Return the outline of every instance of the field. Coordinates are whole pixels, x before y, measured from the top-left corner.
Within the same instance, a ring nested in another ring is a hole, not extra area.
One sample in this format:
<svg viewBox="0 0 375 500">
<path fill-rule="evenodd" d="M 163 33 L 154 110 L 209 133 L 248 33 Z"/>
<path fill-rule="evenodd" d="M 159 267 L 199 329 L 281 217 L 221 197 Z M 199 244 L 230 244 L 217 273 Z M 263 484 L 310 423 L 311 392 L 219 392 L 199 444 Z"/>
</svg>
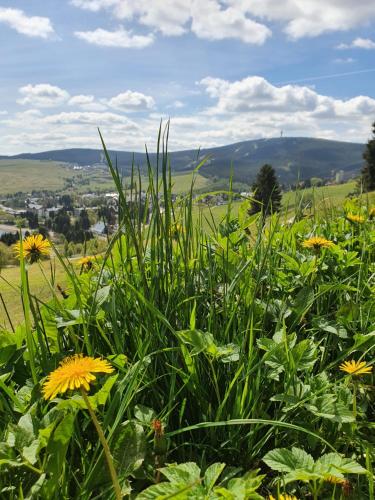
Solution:
<svg viewBox="0 0 375 500">
<path fill-rule="evenodd" d="M 72 170 L 56 162 L 27 160 L 0 160 L 0 175 L 1 179 L 0 190 L 0 195 L 11 194 L 18 192 L 28 192 L 41 189 L 50 190 L 58 190 L 64 187 L 65 183 L 65 178 L 72 176 Z"/>
<path fill-rule="evenodd" d="M 51 161 L 24 160 L 0 160 L 0 174 L 1 180 L 0 191 L 0 195 L 11 194 L 18 192 L 28 193 L 34 190 L 46 190 L 62 192 L 72 192 L 85 193 L 91 191 L 113 191 L 114 187 L 113 179 L 107 171 L 101 168 L 94 168 L 74 171 L 73 169 L 65 164 Z M 191 174 L 177 173 L 173 178 L 173 192 L 177 194 L 183 193 L 189 190 L 191 181 Z M 199 189 L 209 186 L 210 180 L 198 174 L 196 178 L 195 188 Z M 144 189 L 147 189 L 148 183 L 148 179 L 142 176 L 142 184 Z M 131 179 L 125 179 L 126 183 Z"/>
<path fill-rule="evenodd" d="M 125 199 L 120 197 L 123 231 L 115 235 L 105 255 L 89 260 L 81 267 L 64 260 L 56 268 L 56 277 L 51 279 L 48 261 L 38 262 L 39 253 L 25 253 L 18 268 L 6 269 L 2 274 L 9 282 L 22 283 L 10 316 L 16 321 L 22 299 L 25 321 L 12 331 L 8 325 L 0 329 L 0 468 L 0 493 L 4 498 L 160 499 L 311 500 L 374 499 L 375 440 L 373 436 L 375 325 L 374 277 L 375 231 L 373 195 L 344 200 L 351 185 L 324 188 L 305 193 L 306 205 L 295 193 L 285 195 L 282 214 L 264 218 L 259 214 L 250 216 L 242 202 L 212 208 L 214 222 L 220 223 L 209 228 L 189 196 L 174 201 L 171 190 L 163 184 L 147 191 L 153 210 L 149 225 L 131 217 Z M 15 296 L 0 280 L 0 290 L 10 304 Z M 64 294 L 52 292 L 57 282 L 67 288 Z M 111 167 L 115 186 L 121 188 L 121 180 Z M 180 186 L 187 186 L 187 178 L 180 177 Z M 208 218 L 207 206 L 201 212 Z M 333 203 L 321 202 L 328 197 Z"/>
<path fill-rule="evenodd" d="M 13 326 L 17 326 L 24 319 L 20 291 L 21 280 L 19 267 L 10 267 L 0 270 L 0 293 L 7 309 L 8 314 L 4 311 L 4 304 L 0 301 L 0 327 L 10 328 L 11 326 L 8 319 L 8 315 L 11 319 Z M 29 272 L 30 291 L 32 295 L 38 297 L 38 299 L 44 302 L 51 299 L 51 292 L 49 287 L 39 266 L 31 266 Z M 55 282 L 65 287 L 65 274 L 62 267 L 56 259 L 53 261 L 46 261 L 41 264 L 45 275 L 50 276 L 52 271 Z"/>
</svg>

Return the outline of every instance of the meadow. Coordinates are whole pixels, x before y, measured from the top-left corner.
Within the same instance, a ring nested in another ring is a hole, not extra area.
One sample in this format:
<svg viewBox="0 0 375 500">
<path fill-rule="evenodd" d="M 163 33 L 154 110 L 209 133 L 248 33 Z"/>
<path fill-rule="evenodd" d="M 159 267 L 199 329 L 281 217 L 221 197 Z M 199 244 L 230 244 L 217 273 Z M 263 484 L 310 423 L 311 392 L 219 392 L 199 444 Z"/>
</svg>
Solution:
<svg viewBox="0 0 375 500">
<path fill-rule="evenodd" d="M 346 200 L 342 191 L 329 206 L 313 197 L 308 208 L 301 202 L 285 203 L 283 211 L 266 218 L 261 213 L 250 216 L 248 200 L 217 207 L 221 214 L 207 230 L 207 213 L 194 206 L 192 191 L 174 201 L 168 158 L 160 153 L 159 170 L 150 164 L 146 201 L 153 207 L 149 225 L 139 213 L 129 212 L 119 176 L 107 157 L 113 181 L 119 191 L 120 226 L 105 254 L 77 266 L 54 251 L 61 273 L 65 273 L 63 294 L 47 271 L 49 260 L 30 263 L 24 249 L 17 269 L 25 321 L 14 329 L 0 328 L 0 492 L 1 498 L 82 499 L 280 499 L 374 499 L 374 384 L 373 365 L 375 346 L 375 227 L 373 198 L 366 195 Z M 30 286 L 33 272 L 41 273 L 50 292 L 49 298 L 40 297 Z M 140 201 L 142 196 L 135 190 L 131 196 Z"/>
</svg>

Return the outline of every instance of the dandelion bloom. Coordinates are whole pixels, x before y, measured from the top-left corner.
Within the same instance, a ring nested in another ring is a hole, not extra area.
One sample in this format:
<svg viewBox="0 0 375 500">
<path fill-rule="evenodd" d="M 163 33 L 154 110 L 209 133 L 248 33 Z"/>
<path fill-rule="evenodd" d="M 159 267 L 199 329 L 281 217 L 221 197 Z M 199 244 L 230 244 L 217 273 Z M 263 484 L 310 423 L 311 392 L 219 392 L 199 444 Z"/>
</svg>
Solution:
<svg viewBox="0 0 375 500">
<path fill-rule="evenodd" d="M 50 244 L 41 234 L 37 234 L 26 237 L 23 241 L 23 255 L 25 259 L 32 263 L 36 262 L 44 256 L 49 255 L 50 249 Z M 21 255 L 21 245 L 19 241 L 13 247 L 16 253 L 19 259 Z"/>
<path fill-rule="evenodd" d="M 323 248 L 329 248 L 333 246 L 333 242 L 322 237 L 312 237 L 303 241 L 302 246 L 305 248 L 310 248 L 315 250 L 319 250 Z"/>
<path fill-rule="evenodd" d="M 352 360 L 350 361 L 346 361 L 340 365 L 340 370 L 352 375 L 357 375 L 368 374 L 372 372 L 372 368 L 371 366 L 367 366 L 366 362 L 362 361 L 363 362 Z"/>
<path fill-rule="evenodd" d="M 287 494 L 283 494 L 279 495 L 277 500 L 298 500 L 296 496 Z M 276 500 L 276 498 L 271 495 L 269 496 L 269 500 Z"/>
<path fill-rule="evenodd" d="M 85 256 L 78 261 L 78 263 L 82 268 L 86 270 L 90 270 L 93 266 L 94 262 L 96 261 L 96 257 L 94 256 Z"/>
<path fill-rule="evenodd" d="M 324 477 L 324 480 L 329 483 L 334 484 L 344 485 L 347 481 L 345 478 L 331 475 L 329 475 Z"/>
<path fill-rule="evenodd" d="M 374 207 L 370 209 L 369 214 L 370 219 L 375 218 L 375 207 Z"/>
<path fill-rule="evenodd" d="M 366 219 L 362 216 L 357 214 L 349 213 L 346 216 L 347 220 L 354 223 L 363 223 L 365 220 Z"/>
<path fill-rule="evenodd" d="M 54 399 L 58 393 L 64 393 L 68 390 L 78 389 L 82 387 L 86 390 L 89 390 L 89 383 L 96 379 L 94 373 L 111 373 L 115 369 L 105 360 L 77 354 L 63 360 L 58 368 L 49 374 L 46 381 L 43 385 L 43 395 L 45 399 Z"/>
</svg>

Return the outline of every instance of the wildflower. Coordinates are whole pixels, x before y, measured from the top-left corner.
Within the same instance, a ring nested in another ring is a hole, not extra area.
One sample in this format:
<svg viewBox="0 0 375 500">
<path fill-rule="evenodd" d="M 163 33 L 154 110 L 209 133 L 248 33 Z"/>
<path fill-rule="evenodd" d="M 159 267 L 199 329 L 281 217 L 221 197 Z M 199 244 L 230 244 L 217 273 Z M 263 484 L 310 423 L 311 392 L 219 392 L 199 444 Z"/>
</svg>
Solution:
<svg viewBox="0 0 375 500">
<path fill-rule="evenodd" d="M 345 484 L 347 480 L 345 478 L 331 475 L 329 475 L 324 478 L 324 480 L 327 482 L 334 484 L 344 485 Z"/>
<path fill-rule="evenodd" d="M 23 254 L 24 258 L 30 262 L 31 264 L 38 261 L 44 256 L 49 255 L 50 249 L 50 244 L 41 234 L 37 234 L 26 237 L 23 241 Z M 21 256 L 21 244 L 19 240 L 13 247 L 15 251 L 18 258 L 22 257 Z"/>
<path fill-rule="evenodd" d="M 371 219 L 375 218 L 375 207 L 374 207 L 370 209 L 369 214 L 369 218 Z"/>
<path fill-rule="evenodd" d="M 58 393 L 64 393 L 69 389 L 78 389 L 82 387 L 86 390 L 89 390 L 89 383 L 96 379 L 94 373 L 110 373 L 114 370 L 106 360 L 80 355 L 74 355 L 63 360 L 58 368 L 51 372 L 43 386 L 43 394 L 45 399 L 54 399 Z"/>
<path fill-rule="evenodd" d="M 296 496 L 287 494 L 282 494 L 278 496 L 277 500 L 298 500 Z M 269 495 L 269 500 L 276 500 L 276 498 L 271 495 Z"/>
<path fill-rule="evenodd" d="M 357 214 L 349 213 L 346 216 L 347 220 L 348 220 L 351 222 L 360 224 L 364 222 L 365 220 L 366 219 L 362 216 Z"/>
<path fill-rule="evenodd" d="M 372 368 L 371 366 L 367 366 L 366 362 L 362 361 L 362 362 L 361 362 L 353 360 L 349 361 L 346 361 L 340 365 L 340 370 L 352 375 L 356 375 L 368 374 L 372 372 Z"/>
<path fill-rule="evenodd" d="M 85 256 L 78 261 L 78 263 L 81 267 L 83 269 L 87 271 L 88 271 L 92 268 L 96 258 L 95 256 Z"/>
<path fill-rule="evenodd" d="M 305 248 L 309 248 L 313 249 L 317 251 L 323 248 L 329 248 L 333 246 L 333 242 L 322 237 L 312 237 L 303 241 L 302 246 Z"/>
</svg>

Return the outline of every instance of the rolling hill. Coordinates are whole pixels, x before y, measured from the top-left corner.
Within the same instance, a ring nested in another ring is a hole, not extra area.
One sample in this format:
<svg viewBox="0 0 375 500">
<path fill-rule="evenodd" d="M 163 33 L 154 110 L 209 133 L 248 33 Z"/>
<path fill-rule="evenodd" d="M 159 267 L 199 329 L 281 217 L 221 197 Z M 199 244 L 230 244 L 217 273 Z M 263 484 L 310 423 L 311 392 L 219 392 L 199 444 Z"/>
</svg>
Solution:
<svg viewBox="0 0 375 500">
<path fill-rule="evenodd" d="M 200 150 L 199 159 L 210 156 L 199 172 L 206 177 L 228 178 L 233 164 L 235 181 L 252 182 L 259 168 L 265 163 L 269 163 L 275 167 L 281 182 L 286 183 L 291 183 L 298 179 L 304 179 L 312 177 L 331 178 L 338 170 L 343 170 L 345 178 L 350 178 L 358 173 L 362 163 L 363 144 L 308 138 L 290 138 L 255 139 L 225 146 Z M 0 157 L 4 159 L 14 159 L 43 160 L 74 163 L 80 165 L 88 165 L 100 162 L 102 151 L 98 149 L 64 149 L 37 153 L 21 154 L 10 157 Z M 198 164 L 196 150 L 181 151 L 171 152 L 171 164 L 174 172 L 189 172 Z M 119 166 L 125 174 L 129 174 L 133 158 L 142 171 L 146 172 L 146 157 L 144 153 L 133 153 L 125 151 L 110 151 L 111 158 L 116 158 Z M 155 161 L 155 154 L 150 154 L 151 162 Z"/>
</svg>

